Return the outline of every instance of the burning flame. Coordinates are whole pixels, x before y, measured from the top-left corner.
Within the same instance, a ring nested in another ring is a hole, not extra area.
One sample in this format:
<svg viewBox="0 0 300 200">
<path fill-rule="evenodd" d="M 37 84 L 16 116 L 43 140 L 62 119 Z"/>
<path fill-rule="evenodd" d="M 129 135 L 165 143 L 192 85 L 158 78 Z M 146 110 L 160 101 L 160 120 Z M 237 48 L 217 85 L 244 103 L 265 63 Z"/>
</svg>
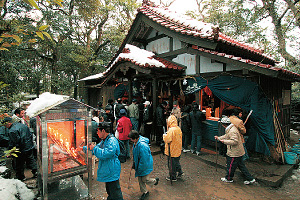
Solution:
<svg viewBox="0 0 300 200">
<path fill-rule="evenodd" d="M 58 132 L 60 131 L 52 127 L 48 126 L 48 137 L 50 137 L 53 142 L 57 145 L 64 151 L 69 155 L 75 159 L 83 165 L 86 165 L 85 161 L 79 156 L 78 155 L 77 151 L 71 144 L 67 137 L 64 136 L 64 134 Z M 83 141 L 82 144 L 84 143 Z"/>
</svg>

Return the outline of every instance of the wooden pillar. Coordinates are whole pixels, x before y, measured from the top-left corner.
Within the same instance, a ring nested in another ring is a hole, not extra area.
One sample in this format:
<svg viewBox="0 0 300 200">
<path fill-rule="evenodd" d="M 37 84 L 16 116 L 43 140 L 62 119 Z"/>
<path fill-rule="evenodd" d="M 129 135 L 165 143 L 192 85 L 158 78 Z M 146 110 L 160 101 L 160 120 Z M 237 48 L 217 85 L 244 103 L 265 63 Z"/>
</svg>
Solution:
<svg viewBox="0 0 300 200">
<path fill-rule="evenodd" d="M 132 79 L 129 78 L 128 85 L 128 100 L 129 104 L 131 104 L 133 96 L 132 87 Z"/>
<path fill-rule="evenodd" d="M 152 105 L 153 119 L 152 134 L 155 135 L 156 135 L 156 109 L 158 105 L 157 90 L 157 79 L 154 77 L 152 81 Z"/>
</svg>

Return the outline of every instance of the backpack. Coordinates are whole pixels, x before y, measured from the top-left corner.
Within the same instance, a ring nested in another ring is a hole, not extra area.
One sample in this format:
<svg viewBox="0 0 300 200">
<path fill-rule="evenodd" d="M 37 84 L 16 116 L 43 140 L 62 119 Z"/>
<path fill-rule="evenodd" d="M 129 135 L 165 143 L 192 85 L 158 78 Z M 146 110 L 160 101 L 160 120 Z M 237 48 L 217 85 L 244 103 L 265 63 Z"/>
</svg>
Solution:
<svg viewBox="0 0 300 200">
<path fill-rule="evenodd" d="M 118 157 L 118 158 L 121 163 L 125 163 L 126 161 L 127 156 L 126 155 L 126 150 L 125 146 L 123 142 L 117 138 L 116 138 L 119 144 L 120 149 L 120 153 Z M 111 135 L 110 135 L 110 137 L 115 137 Z"/>
</svg>

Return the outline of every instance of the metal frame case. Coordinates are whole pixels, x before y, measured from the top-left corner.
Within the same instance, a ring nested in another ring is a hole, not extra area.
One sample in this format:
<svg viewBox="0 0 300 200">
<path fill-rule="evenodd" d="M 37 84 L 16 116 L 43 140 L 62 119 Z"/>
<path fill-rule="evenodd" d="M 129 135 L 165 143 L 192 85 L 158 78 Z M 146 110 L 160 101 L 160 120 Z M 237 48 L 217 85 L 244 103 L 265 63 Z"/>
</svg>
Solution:
<svg viewBox="0 0 300 200">
<path fill-rule="evenodd" d="M 91 111 L 91 107 L 76 100 L 72 99 L 68 99 L 50 108 L 44 110 L 43 112 L 36 116 L 37 120 L 37 152 L 38 174 L 38 181 L 40 192 L 44 199 L 48 199 L 48 184 L 67 178 L 76 176 L 77 175 L 83 175 L 84 173 L 88 173 L 88 196 L 91 186 L 92 172 L 91 174 L 92 167 L 91 163 L 92 159 L 92 154 L 89 150 L 84 156 L 85 163 L 76 161 L 76 158 L 72 159 L 79 164 L 78 166 L 72 167 L 66 169 L 54 171 L 53 166 L 54 166 L 53 159 L 53 150 L 51 150 L 53 145 L 53 139 L 50 138 L 49 133 L 49 129 L 51 123 L 64 122 L 69 122 L 74 125 L 73 129 L 73 133 L 70 132 L 70 137 L 75 141 L 73 145 L 76 148 L 81 148 L 85 145 L 92 143 L 91 117 L 92 119 Z M 77 137 L 76 127 L 80 121 L 81 125 L 81 130 L 84 126 L 83 132 L 84 130 L 84 138 L 80 137 L 82 141 L 80 145 L 76 144 Z"/>
</svg>

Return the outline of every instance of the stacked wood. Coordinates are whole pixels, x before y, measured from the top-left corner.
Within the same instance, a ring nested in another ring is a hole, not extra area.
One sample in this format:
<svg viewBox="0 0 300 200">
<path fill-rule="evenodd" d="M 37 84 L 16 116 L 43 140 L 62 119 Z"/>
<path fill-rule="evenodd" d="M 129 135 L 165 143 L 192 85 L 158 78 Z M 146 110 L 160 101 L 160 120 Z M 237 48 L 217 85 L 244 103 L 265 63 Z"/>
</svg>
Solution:
<svg viewBox="0 0 300 200">
<path fill-rule="evenodd" d="M 290 150 L 290 148 L 285 138 L 284 134 L 282 130 L 281 125 L 277 116 L 277 113 L 274 109 L 273 114 L 274 127 L 276 142 L 276 150 L 277 152 L 281 157 L 283 163 L 285 162 L 284 153 L 285 152 Z"/>
</svg>

